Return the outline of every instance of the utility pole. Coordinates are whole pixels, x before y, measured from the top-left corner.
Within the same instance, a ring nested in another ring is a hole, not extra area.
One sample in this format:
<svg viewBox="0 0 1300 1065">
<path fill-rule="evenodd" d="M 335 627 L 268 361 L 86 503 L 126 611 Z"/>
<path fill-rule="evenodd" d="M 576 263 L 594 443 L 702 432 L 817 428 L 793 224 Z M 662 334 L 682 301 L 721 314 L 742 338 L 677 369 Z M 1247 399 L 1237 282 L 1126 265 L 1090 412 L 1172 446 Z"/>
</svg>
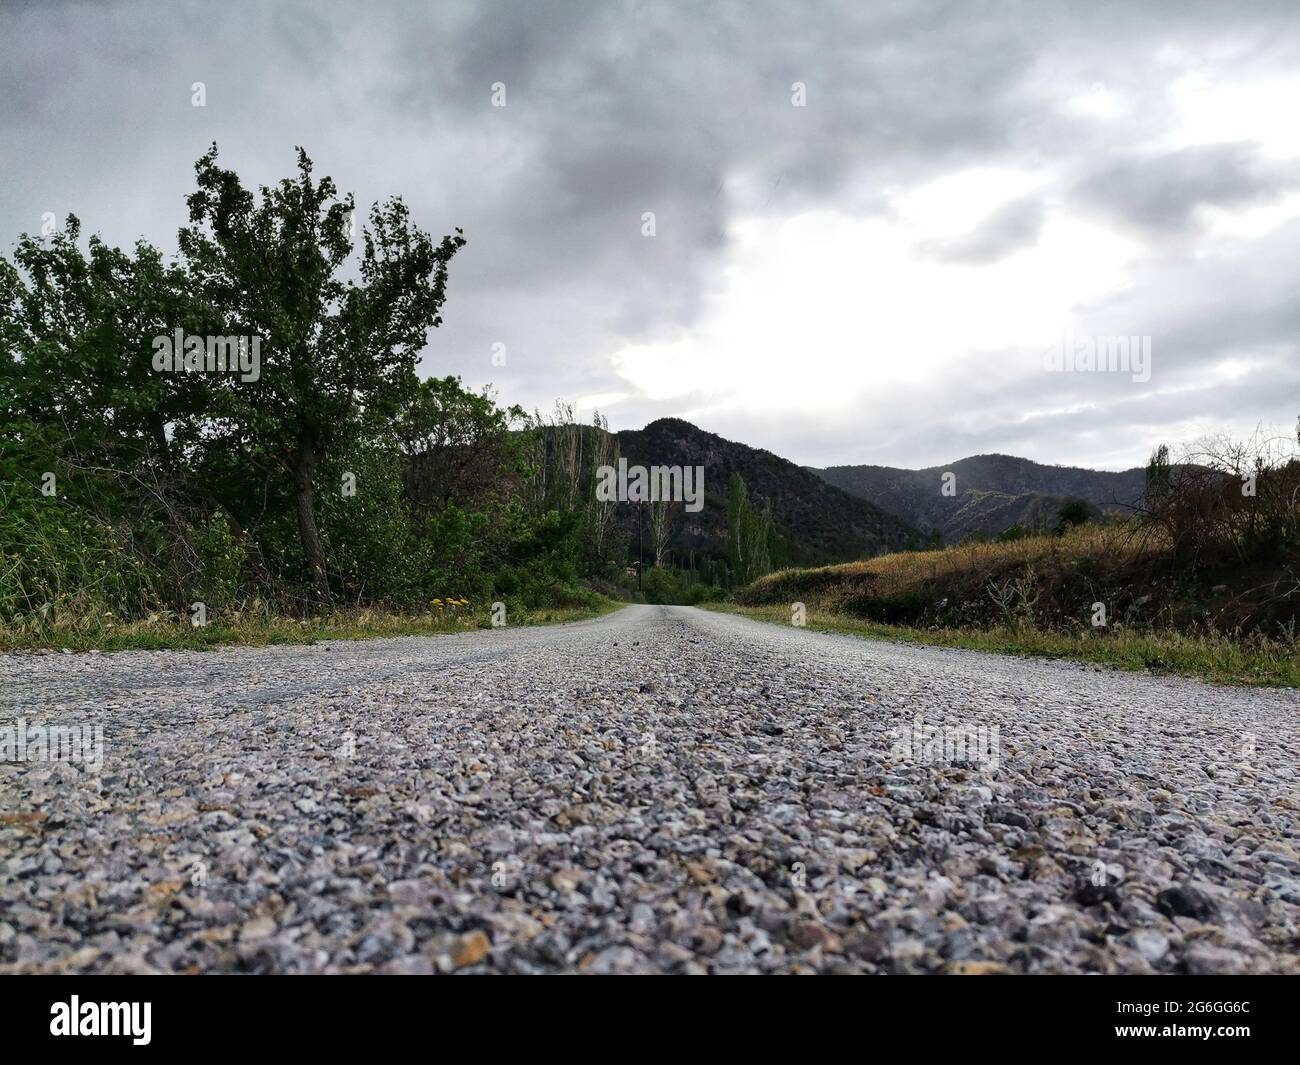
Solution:
<svg viewBox="0 0 1300 1065">
<path fill-rule="evenodd" d="M 643 503 L 638 502 L 637 506 L 638 520 L 638 592 L 643 594 L 643 573 L 644 569 L 643 546 Z"/>
</svg>

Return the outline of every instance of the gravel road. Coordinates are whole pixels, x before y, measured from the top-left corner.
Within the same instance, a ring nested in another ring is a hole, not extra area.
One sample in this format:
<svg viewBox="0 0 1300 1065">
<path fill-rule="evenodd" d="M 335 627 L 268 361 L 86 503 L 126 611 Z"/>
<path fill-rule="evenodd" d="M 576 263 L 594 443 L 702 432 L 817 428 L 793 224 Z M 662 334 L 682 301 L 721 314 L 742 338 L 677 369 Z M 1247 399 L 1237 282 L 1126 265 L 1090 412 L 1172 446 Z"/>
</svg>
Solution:
<svg viewBox="0 0 1300 1065">
<path fill-rule="evenodd" d="M 684 608 L 634 606 L 595 621 L 552 627 L 275 648 L 0 657 L 0 727 L 57 725 L 102 727 L 103 766 L 63 761 L 0 762 L 0 972 L 428 972 L 433 971 L 1300 972 L 1300 694 L 1239 690 L 1060 663 L 861 641 Z"/>
</svg>

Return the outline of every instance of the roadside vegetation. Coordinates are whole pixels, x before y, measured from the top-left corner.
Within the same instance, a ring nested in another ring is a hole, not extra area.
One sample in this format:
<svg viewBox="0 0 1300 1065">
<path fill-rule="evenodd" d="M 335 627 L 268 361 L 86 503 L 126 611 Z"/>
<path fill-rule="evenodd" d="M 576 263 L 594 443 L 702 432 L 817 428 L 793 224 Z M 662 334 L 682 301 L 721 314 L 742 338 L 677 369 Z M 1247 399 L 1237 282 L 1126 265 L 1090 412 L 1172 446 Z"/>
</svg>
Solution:
<svg viewBox="0 0 1300 1065">
<path fill-rule="evenodd" d="M 300 152 L 294 175 L 254 191 L 220 164 L 215 146 L 195 164 L 196 186 L 172 259 L 143 239 L 128 250 L 108 245 L 69 215 L 61 231 L 19 238 L 10 258 L 0 257 L 0 648 L 186 646 L 415 631 L 438 632 L 487 623 L 495 603 L 511 624 L 586 616 L 637 595 L 634 544 L 590 491 L 594 466 L 614 458 L 605 424 L 578 425 L 569 406 L 548 415 L 500 405 L 491 391 L 471 392 L 456 377 L 420 377 L 416 361 L 442 318 L 453 260 L 466 241 L 458 229 L 437 240 L 417 225 L 399 198 L 361 210 Z"/>
<path fill-rule="evenodd" d="M 1167 631 L 1140 631 L 1129 629 L 1102 635 L 996 625 L 987 629 L 927 628 L 879 623 L 811 607 L 805 615 L 808 630 L 890 641 L 959 648 L 1030 657 L 1055 658 L 1096 663 L 1110 668 L 1187 676 L 1218 683 L 1259 686 L 1300 687 L 1300 645 L 1294 642 L 1267 639 L 1256 634 L 1243 638 L 1233 635 L 1193 635 Z M 710 603 L 707 608 L 777 624 L 792 624 L 789 608 L 742 606 L 732 603 Z"/>
<path fill-rule="evenodd" d="M 229 613 L 202 627 L 193 626 L 191 619 L 168 612 L 123 622 L 72 612 L 54 623 L 31 625 L 21 623 L 0 627 L 0 653 L 35 651 L 203 650 L 228 645 L 258 646 L 278 644 L 309 644 L 324 640 L 345 640 L 414 635 L 440 635 L 493 627 L 490 610 L 470 604 L 450 609 L 433 606 L 425 612 L 395 611 L 381 607 L 341 606 L 299 618 L 274 613 L 257 603 Z M 506 623 L 512 627 L 574 622 L 600 616 L 625 606 L 624 602 L 588 592 L 567 604 L 522 611 L 509 616 Z"/>
<path fill-rule="evenodd" d="M 809 626 L 853 634 L 1011 653 L 1073 658 L 1127 668 L 1177 672 L 1225 682 L 1300 686 L 1300 433 L 1296 439 L 1260 436 L 1242 444 L 1220 439 L 1200 443 L 1173 464 L 1166 446 L 1152 454 L 1144 499 L 1131 518 L 1093 525 L 1084 512 L 1062 510 L 1053 533 L 1029 534 L 1014 529 L 995 541 L 974 541 L 935 550 L 896 553 L 850 564 L 774 572 L 735 592 L 727 609 L 790 625 L 796 604 L 803 604 Z"/>
</svg>

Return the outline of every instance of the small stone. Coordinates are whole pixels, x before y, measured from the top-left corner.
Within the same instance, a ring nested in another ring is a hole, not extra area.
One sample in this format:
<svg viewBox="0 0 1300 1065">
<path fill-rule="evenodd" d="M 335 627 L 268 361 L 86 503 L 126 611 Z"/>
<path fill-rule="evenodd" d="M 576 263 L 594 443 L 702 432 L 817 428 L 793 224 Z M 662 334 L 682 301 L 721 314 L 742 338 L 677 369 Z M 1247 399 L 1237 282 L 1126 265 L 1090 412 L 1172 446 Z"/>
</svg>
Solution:
<svg viewBox="0 0 1300 1065">
<path fill-rule="evenodd" d="M 1186 950 L 1184 960 L 1188 973 L 1198 975 L 1240 974 L 1246 970 L 1246 962 L 1240 955 L 1232 951 L 1207 944 L 1199 944 Z"/>
<path fill-rule="evenodd" d="M 452 954 L 452 962 L 455 968 L 459 969 L 474 965 L 481 961 L 488 955 L 491 945 L 490 941 L 484 932 L 480 930 L 474 930 L 460 938 Z"/>
<path fill-rule="evenodd" d="M 1160 892 L 1157 898 L 1157 907 L 1170 916 L 1184 916 L 1199 920 L 1205 920 L 1213 916 L 1216 911 L 1216 907 L 1212 899 L 1204 892 L 1188 883 L 1168 888 Z"/>
<path fill-rule="evenodd" d="M 552 886 L 558 891 L 567 892 L 574 892 L 587 879 L 588 874 L 585 870 L 574 867 L 566 867 L 553 873 L 550 878 Z"/>
<path fill-rule="evenodd" d="M 686 864 L 687 871 L 693 881 L 698 884 L 706 884 L 716 880 L 716 875 L 712 869 L 704 863 L 692 862 Z"/>
<path fill-rule="evenodd" d="M 1002 975 L 1011 973 L 1011 969 L 1003 963 L 998 962 L 965 960 L 950 962 L 946 968 L 946 972 L 953 975 Z"/>
<path fill-rule="evenodd" d="M 829 952 L 839 952 L 843 949 L 840 937 L 820 923 L 809 921 L 797 922 L 791 929 L 790 934 L 791 941 L 801 948 L 806 950 L 818 946 Z"/>
<path fill-rule="evenodd" d="M 1138 929 L 1131 934 L 1130 939 L 1133 946 L 1144 959 L 1151 963 L 1157 962 L 1168 953 L 1170 946 L 1168 938 L 1160 932 L 1150 929 Z"/>
<path fill-rule="evenodd" d="M 262 916 L 253 919 L 246 923 L 240 931 L 239 937 L 242 943 L 266 938 L 274 934 L 278 928 L 271 917 Z"/>
<path fill-rule="evenodd" d="M 100 948 L 92 946 L 86 946 L 75 951 L 63 960 L 63 967 L 77 969 L 85 968 L 98 959 L 103 953 Z"/>
</svg>

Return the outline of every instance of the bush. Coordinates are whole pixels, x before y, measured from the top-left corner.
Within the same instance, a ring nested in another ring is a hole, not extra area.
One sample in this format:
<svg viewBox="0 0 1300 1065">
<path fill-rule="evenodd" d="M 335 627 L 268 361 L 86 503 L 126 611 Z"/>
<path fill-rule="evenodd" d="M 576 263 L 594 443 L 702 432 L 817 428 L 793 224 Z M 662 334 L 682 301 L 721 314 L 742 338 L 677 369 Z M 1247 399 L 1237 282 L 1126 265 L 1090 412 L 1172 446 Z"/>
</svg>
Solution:
<svg viewBox="0 0 1300 1065">
<path fill-rule="evenodd" d="M 1092 509 L 1085 500 L 1073 499 L 1064 503 L 1058 512 L 1054 530 L 1057 536 L 1063 535 L 1065 531 L 1074 526 L 1086 524 L 1092 518 Z"/>
<path fill-rule="evenodd" d="M 128 548 L 129 531 L 93 518 L 57 497 L 45 498 L 23 482 L 0 483 L 0 620 L 10 622 L 20 617 L 47 616 L 77 603 L 77 609 L 128 616 L 165 604 L 167 597 L 161 574 Z"/>
<path fill-rule="evenodd" d="M 697 582 L 691 585 L 687 594 L 687 602 L 692 605 L 721 600 L 726 596 L 723 589 Z"/>
<path fill-rule="evenodd" d="M 1160 446 L 1151 457 L 1140 515 L 1143 530 L 1167 541 L 1180 561 L 1194 565 L 1228 556 L 1245 563 L 1292 558 L 1300 551 L 1300 436 L 1295 440 L 1258 434 L 1243 443 L 1223 437 L 1207 438 L 1187 450 L 1178 464 L 1171 463 L 1167 446 Z"/>
<path fill-rule="evenodd" d="M 246 550 L 234 537 L 227 517 L 219 512 L 195 531 L 194 544 L 201 566 L 202 573 L 196 596 L 210 609 L 227 607 L 239 599 L 241 577 L 246 561 Z"/>
<path fill-rule="evenodd" d="M 642 591 L 645 601 L 652 604 L 668 604 L 680 602 L 682 594 L 680 583 L 673 573 L 660 567 L 651 567 L 645 572 L 642 587 Z"/>
</svg>

